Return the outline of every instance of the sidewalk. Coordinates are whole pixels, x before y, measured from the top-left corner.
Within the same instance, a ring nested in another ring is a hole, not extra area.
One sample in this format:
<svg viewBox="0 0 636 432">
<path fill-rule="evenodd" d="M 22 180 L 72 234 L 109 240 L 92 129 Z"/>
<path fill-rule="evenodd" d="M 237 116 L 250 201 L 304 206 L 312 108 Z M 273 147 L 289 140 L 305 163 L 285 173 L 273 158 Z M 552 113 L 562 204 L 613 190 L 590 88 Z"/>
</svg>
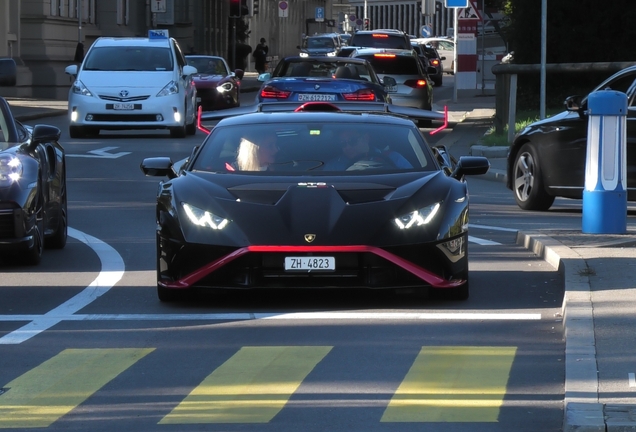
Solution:
<svg viewBox="0 0 636 432">
<path fill-rule="evenodd" d="M 563 276 L 565 293 L 562 308 L 563 327 L 565 338 L 565 369 L 564 432 L 613 432 L 636 431 L 636 361 L 636 284 L 636 225 L 628 221 L 628 233 L 621 235 L 604 235 L 584 234 L 579 230 L 549 230 L 518 232 L 517 243 L 532 251 L 552 265 Z M 455 157 L 474 154 L 487 156 L 491 162 L 491 169 L 483 178 L 504 182 L 506 161 L 501 149 L 475 145 L 492 124 L 494 113 L 494 95 L 462 94 L 455 103 L 451 100 L 437 101 L 433 109 L 441 111 L 447 106 L 452 130 L 437 143 L 445 145 Z M 54 115 L 67 115 L 67 101 L 59 101 L 7 98 L 15 117 L 24 122 Z M 253 76 L 242 86 L 242 92 L 256 91 L 258 84 Z"/>
</svg>

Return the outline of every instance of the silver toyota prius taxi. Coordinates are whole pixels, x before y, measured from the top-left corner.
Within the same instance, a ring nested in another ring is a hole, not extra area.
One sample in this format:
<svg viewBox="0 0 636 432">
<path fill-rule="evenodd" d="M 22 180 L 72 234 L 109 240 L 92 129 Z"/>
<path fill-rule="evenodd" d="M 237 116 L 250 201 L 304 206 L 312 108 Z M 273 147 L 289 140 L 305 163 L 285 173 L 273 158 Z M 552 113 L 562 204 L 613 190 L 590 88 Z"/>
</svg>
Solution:
<svg viewBox="0 0 636 432">
<path fill-rule="evenodd" d="M 69 133 L 72 138 L 80 138 L 91 135 L 97 135 L 102 130 L 149 129 L 168 129 L 172 137 L 179 138 L 196 133 L 196 89 L 191 77 L 198 71 L 188 64 L 176 40 L 169 37 L 167 30 L 150 30 L 147 38 L 135 37 L 99 37 L 89 49 L 81 66 L 71 65 L 64 70 L 75 79 L 69 91 L 68 111 L 69 115 Z"/>
</svg>

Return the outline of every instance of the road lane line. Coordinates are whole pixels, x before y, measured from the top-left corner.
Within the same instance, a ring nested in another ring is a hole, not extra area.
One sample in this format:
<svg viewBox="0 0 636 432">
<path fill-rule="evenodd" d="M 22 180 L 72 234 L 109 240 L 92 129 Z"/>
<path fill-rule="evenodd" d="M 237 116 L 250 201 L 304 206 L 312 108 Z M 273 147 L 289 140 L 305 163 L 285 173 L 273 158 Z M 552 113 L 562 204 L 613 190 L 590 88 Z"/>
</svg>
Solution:
<svg viewBox="0 0 636 432">
<path fill-rule="evenodd" d="M 628 379 L 629 387 L 636 387 L 636 375 L 633 373 L 628 373 Z"/>
<path fill-rule="evenodd" d="M 421 320 L 451 320 L 528 321 L 535 321 L 543 319 L 540 313 L 475 313 L 469 312 L 447 313 L 391 312 L 313 312 L 279 313 L 257 313 L 245 312 L 241 313 L 180 314 L 86 314 L 56 315 L 49 318 L 59 322 L 61 321 L 202 321 L 257 320 L 346 320 L 350 321 L 361 320 L 387 320 L 398 321 Z M 0 315 L 0 322 L 13 321 L 34 321 L 43 319 L 47 315 Z"/>
<path fill-rule="evenodd" d="M 67 301 L 43 315 L 37 316 L 34 320 L 20 328 L 7 334 L 0 338 L 0 344 L 19 344 L 48 329 L 62 321 L 59 317 L 74 314 L 104 294 L 123 277 L 125 267 L 122 257 L 109 245 L 96 238 L 69 227 L 68 235 L 82 242 L 91 248 L 97 255 L 101 262 L 102 268 L 96 279 L 82 291 Z"/>
<path fill-rule="evenodd" d="M 505 396 L 507 383 L 516 352 L 516 347 L 440 346 L 436 347 L 423 347 L 404 379 L 393 396 L 381 419 L 382 422 L 497 422 L 501 405 Z"/>
<path fill-rule="evenodd" d="M 5 385 L 8 390 L 0 396 L 0 428 L 37 428 L 47 427 L 82 403 L 102 387 L 142 358 L 154 350 L 154 348 L 146 349 L 67 349 L 33 369 Z"/>
<path fill-rule="evenodd" d="M 170 413 L 161 420 L 158 424 L 240 423 L 267 423 L 282 409 L 306 377 L 331 350 L 332 346 L 268 346 L 266 347 L 243 347 L 227 361 L 206 378 Z"/>
<path fill-rule="evenodd" d="M 492 245 L 501 245 L 501 243 L 489 240 L 479 238 L 472 236 L 468 235 L 468 241 L 474 243 L 481 245 L 489 246 Z"/>
<path fill-rule="evenodd" d="M 518 229 L 501 227 L 495 226 L 491 226 L 475 224 L 469 224 L 469 228 L 474 228 L 492 230 L 496 231 L 513 232 L 518 232 Z"/>
</svg>

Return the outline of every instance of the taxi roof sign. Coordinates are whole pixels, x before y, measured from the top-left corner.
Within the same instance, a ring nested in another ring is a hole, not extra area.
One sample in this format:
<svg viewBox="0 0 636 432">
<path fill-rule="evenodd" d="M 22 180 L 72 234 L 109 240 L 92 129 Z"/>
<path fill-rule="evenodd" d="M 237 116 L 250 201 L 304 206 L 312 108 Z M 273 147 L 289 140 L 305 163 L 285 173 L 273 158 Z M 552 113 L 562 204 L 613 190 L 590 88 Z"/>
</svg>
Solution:
<svg viewBox="0 0 636 432">
<path fill-rule="evenodd" d="M 158 40 L 156 39 L 165 40 L 169 38 L 169 34 L 167 29 L 150 29 L 148 32 L 148 38 L 152 40 Z"/>
</svg>

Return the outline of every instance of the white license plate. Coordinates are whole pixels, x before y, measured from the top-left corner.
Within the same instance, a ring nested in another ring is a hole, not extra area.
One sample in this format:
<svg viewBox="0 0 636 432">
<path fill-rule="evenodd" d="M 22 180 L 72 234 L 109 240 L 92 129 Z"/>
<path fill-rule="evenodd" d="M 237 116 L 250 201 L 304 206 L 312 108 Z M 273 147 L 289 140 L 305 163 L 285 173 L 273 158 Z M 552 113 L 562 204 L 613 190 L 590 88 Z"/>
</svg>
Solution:
<svg viewBox="0 0 636 432">
<path fill-rule="evenodd" d="M 113 109 L 118 110 L 134 110 L 134 104 L 130 103 L 114 103 L 113 105 Z"/>
<path fill-rule="evenodd" d="M 310 256 L 308 257 L 285 257 L 285 271 L 305 271 L 328 270 L 335 270 L 335 257 L 323 257 L 325 256 L 317 257 Z"/>
<path fill-rule="evenodd" d="M 397 86 L 386 86 L 387 92 L 397 92 Z"/>
<path fill-rule="evenodd" d="M 336 101 L 336 95 L 332 94 L 299 94 L 298 97 L 298 101 L 304 102 L 305 101 Z"/>
</svg>

